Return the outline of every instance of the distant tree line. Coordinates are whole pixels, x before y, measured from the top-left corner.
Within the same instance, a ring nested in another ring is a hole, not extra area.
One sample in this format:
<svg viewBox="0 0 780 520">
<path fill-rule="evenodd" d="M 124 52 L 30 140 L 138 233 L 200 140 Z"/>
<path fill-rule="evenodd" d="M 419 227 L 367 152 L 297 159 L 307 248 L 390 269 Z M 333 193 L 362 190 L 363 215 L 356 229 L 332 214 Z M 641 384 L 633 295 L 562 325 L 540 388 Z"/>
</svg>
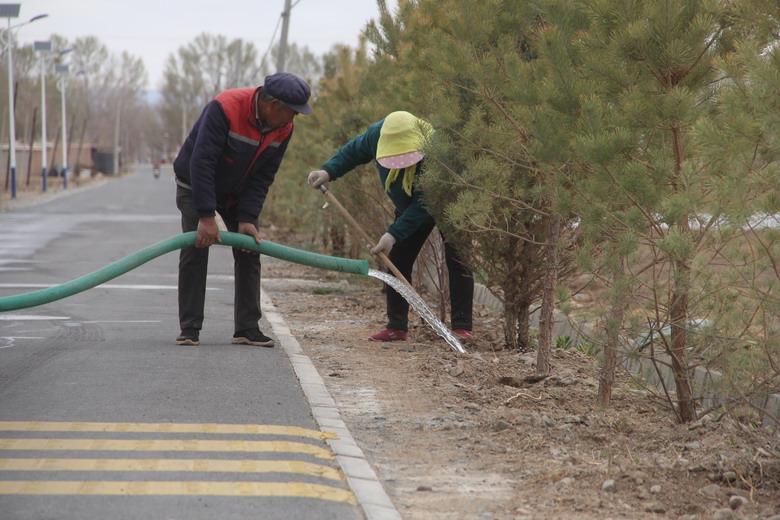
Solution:
<svg viewBox="0 0 780 520">
<path fill-rule="evenodd" d="M 61 95 L 57 83 L 64 82 L 66 98 L 66 133 L 70 155 L 75 160 L 71 167 L 91 167 L 91 164 L 78 164 L 77 154 L 79 149 L 87 146 L 104 149 L 110 152 L 119 148 L 128 160 L 139 153 L 143 144 L 150 111 L 143 97 L 143 89 L 146 82 L 146 73 L 142 61 L 126 53 L 114 56 L 96 37 L 88 36 L 70 41 L 58 35 L 52 35 L 50 51 L 35 51 L 33 44 L 23 45 L 15 44 L 13 51 L 15 116 L 15 131 L 17 142 L 25 148 L 34 142 L 40 145 L 42 124 L 41 71 L 45 71 L 46 115 L 47 140 L 52 148 L 58 145 L 63 127 L 61 119 Z M 0 72 L 0 94 L 4 102 L 0 104 L 0 134 L 7 145 L 10 135 L 9 124 L 7 52 L 2 58 L 5 64 Z M 55 66 L 61 64 L 68 65 L 68 74 L 55 74 Z M 61 166 L 59 154 L 50 154 L 51 164 Z M 20 177 L 27 177 L 27 164 L 18 166 Z M 40 174 L 31 178 L 40 184 Z M 40 173 L 40 165 L 35 165 L 35 172 Z"/>
</svg>

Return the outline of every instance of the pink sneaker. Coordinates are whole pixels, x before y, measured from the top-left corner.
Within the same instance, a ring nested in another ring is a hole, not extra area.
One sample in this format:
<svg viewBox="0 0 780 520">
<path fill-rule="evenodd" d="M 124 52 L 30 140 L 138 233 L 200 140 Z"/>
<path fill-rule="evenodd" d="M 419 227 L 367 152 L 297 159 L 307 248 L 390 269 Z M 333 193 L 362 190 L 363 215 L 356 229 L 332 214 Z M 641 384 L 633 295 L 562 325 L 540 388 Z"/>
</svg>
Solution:
<svg viewBox="0 0 780 520">
<path fill-rule="evenodd" d="M 462 339 L 468 339 L 472 337 L 471 331 L 470 331 L 463 329 L 453 329 L 452 332 L 456 335 L 460 337 Z"/>
<path fill-rule="evenodd" d="M 369 340 L 376 341 L 390 342 L 391 341 L 406 341 L 408 337 L 408 333 L 390 328 L 384 330 L 369 337 Z"/>
</svg>

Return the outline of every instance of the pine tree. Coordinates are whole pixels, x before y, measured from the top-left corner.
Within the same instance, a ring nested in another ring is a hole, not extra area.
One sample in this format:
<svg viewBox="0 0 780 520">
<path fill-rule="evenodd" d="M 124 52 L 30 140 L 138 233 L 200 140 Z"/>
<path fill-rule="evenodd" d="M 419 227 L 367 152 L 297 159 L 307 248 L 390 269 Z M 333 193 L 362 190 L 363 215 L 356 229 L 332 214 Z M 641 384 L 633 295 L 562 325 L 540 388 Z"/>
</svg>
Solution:
<svg viewBox="0 0 780 520">
<path fill-rule="evenodd" d="M 671 359 L 676 395 L 676 412 L 681 422 L 695 420 L 695 401 L 690 382 L 691 367 L 687 352 L 691 346 L 700 307 L 692 306 L 706 300 L 709 293 L 704 281 L 709 269 L 708 231 L 712 225 L 710 186 L 713 166 L 702 161 L 693 138 L 696 127 L 710 120 L 717 105 L 718 71 L 716 60 L 730 51 L 729 6 L 721 2 L 704 0 L 664 1 L 598 0 L 576 3 L 575 8 L 588 15 L 588 29 L 577 35 L 576 45 L 583 59 L 577 71 L 594 86 L 590 99 L 583 99 L 579 139 L 574 140 L 576 156 L 587 165 L 588 174 L 578 186 L 580 212 L 585 242 L 601 253 L 602 263 L 613 284 L 613 307 L 606 325 L 609 348 L 616 348 L 627 298 L 646 301 L 653 336 Z M 610 399 L 607 390 L 602 390 L 603 405 Z M 603 374 L 602 385 L 609 384 L 609 374 Z M 668 338 L 662 331 L 668 327 L 670 331 Z M 614 366 L 613 358 L 605 366 Z"/>
<path fill-rule="evenodd" d="M 702 159 L 710 166 L 713 181 L 711 185 L 714 213 L 721 215 L 718 224 L 713 231 L 725 246 L 720 248 L 717 260 L 721 266 L 721 297 L 706 302 L 714 325 L 707 354 L 716 360 L 730 387 L 729 394 L 744 397 L 744 404 L 756 408 L 764 416 L 760 396 L 777 392 L 780 387 L 780 310 L 780 235 L 777 216 L 780 212 L 780 99 L 780 51 L 776 44 L 780 25 L 776 2 L 757 0 L 739 4 L 740 10 L 733 13 L 731 31 L 734 36 L 734 50 L 717 63 L 722 76 L 717 109 L 712 119 L 698 124 L 696 136 L 702 151 Z M 780 425 L 780 416 L 769 417 Z"/>
<path fill-rule="evenodd" d="M 279 173 L 273 188 L 275 197 L 269 197 L 268 216 L 294 226 L 312 230 L 320 237 L 325 249 L 337 256 L 357 257 L 366 252 L 364 241 L 355 230 L 347 226 L 342 216 L 332 211 L 321 211 L 324 200 L 320 193 L 309 189 L 305 186 L 307 172 L 321 167 L 338 149 L 373 123 L 378 109 L 365 101 L 361 93 L 370 65 L 365 45 L 357 49 L 346 47 L 337 48 L 325 56 L 326 75 L 318 82 L 316 92 L 316 109 L 311 115 L 296 120 L 296 134 L 288 151 L 285 171 Z M 391 209 L 381 188 L 376 181 L 376 175 L 369 163 L 330 186 L 337 198 L 355 215 L 362 215 L 361 223 L 369 235 L 379 237 L 385 230 L 387 221 L 392 215 Z"/>
<path fill-rule="evenodd" d="M 437 138 L 428 153 L 434 160 L 420 181 L 425 193 L 436 194 L 424 200 L 451 239 L 455 238 L 461 252 L 482 276 L 482 280 L 504 303 L 504 320 L 507 345 L 520 350 L 530 349 L 529 314 L 533 304 L 542 294 L 549 252 L 558 247 L 558 239 L 549 240 L 550 224 L 557 214 L 553 202 L 555 180 L 568 152 L 561 145 L 564 139 L 545 140 L 541 135 L 553 135 L 561 120 L 549 119 L 544 111 L 532 38 L 535 21 L 529 2 L 518 0 L 492 0 L 485 2 L 418 2 L 419 8 L 408 29 L 415 44 L 404 55 L 404 64 L 413 68 L 418 76 L 417 82 L 408 84 L 432 108 L 430 118 L 437 130 Z M 547 280 L 554 284 L 555 276 Z"/>
</svg>

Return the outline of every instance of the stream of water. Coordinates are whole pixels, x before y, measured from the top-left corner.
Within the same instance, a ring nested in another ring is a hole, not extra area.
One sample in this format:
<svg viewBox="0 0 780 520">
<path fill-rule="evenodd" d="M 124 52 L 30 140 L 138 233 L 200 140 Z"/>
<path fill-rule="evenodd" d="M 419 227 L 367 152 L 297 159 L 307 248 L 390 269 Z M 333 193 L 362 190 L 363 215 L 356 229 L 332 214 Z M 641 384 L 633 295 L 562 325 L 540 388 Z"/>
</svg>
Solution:
<svg viewBox="0 0 780 520">
<path fill-rule="evenodd" d="M 404 283 L 392 275 L 373 269 L 369 269 L 368 275 L 383 281 L 389 285 L 408 301 L 411 306 L 434 330 L 438 334 L 456 351 L 462 353 L 466 353 L 466 351 L 457 338 L 436 316 L 420 297 L 420 296 Z"/>
</svg>

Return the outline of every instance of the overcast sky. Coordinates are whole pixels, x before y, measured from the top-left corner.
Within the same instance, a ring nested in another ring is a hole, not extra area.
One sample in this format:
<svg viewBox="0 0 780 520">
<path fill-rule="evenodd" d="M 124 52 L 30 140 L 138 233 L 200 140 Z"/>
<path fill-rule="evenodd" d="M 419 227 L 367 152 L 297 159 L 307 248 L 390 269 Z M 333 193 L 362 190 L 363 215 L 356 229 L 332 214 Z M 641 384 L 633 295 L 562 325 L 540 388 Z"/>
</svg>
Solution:
<svg viewBox="0 0 780 520">
<path fill-rule="evenodd" d="M 52 34 L 59 34 L 71 40 L 84 36 L 95 36 L 116 54 L 126 51 L 143 61 L 149 77 L 148 89 L 157 89 L 160 85 L 164 63 L 168 56 L 203 32 L 225 36 L 230 40 L 238 38 L 254 43 L 261 57 L 271 45 L 275 28 L 279 27 L 274 41 L 278 42 L 281 32 L 280 17 L 286 3 L 282 0 L 17 0 L 21 5 L 19 18 L 11 23 L 22 22 L 42 13 L 50 16 L 20 28 L 17 34 L 18 41 L 25 44 L 38 40 L 48 40 Z M 368 20 L 378 17 L 377 0 L 292 0 L 293 7 L 290 22 L 288 42 L 307 47 L 316 54 L 324 54 L 335 44 L 357 45 L 359 35 Z M 398 0 L 388 0 L 387 5 L 394 10 Z"/>
</svg>

